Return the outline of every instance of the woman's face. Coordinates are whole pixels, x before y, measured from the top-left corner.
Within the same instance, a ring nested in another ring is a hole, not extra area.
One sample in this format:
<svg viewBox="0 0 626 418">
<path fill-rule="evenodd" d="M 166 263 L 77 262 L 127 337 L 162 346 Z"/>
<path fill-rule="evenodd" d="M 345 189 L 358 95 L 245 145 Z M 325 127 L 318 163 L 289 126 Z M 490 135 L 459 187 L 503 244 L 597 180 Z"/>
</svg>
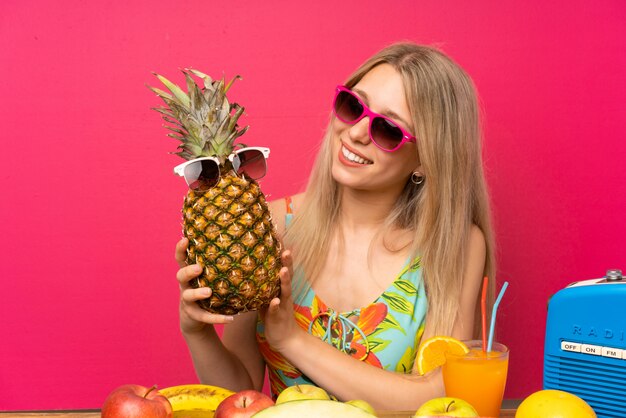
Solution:
<svg viewBox="0 0 626 418">
<path fill-rule="evenodd" d="M 341 185 L 357 190 L 378 191 L 386 193 L 400 193 L 413 172 L 419 169 L 419 159 L 415 142 L 407 142 L 394 152 L 387 152 L 380 149 L 373 143 L 369 135 L 370 117 L 365 117 L 355 124 L 348 124 L 334 117 L 331 123 L 331 136 L 333 157 L 332 172 L 333 178 Z M 406 130 L 414 135 L 415 131 L 408 107 L 402 79 L 399 73 L 390 64 L 381 64 L 369 71 L 351 90 L 374 112 L 384 115 Z"/>
</svg>

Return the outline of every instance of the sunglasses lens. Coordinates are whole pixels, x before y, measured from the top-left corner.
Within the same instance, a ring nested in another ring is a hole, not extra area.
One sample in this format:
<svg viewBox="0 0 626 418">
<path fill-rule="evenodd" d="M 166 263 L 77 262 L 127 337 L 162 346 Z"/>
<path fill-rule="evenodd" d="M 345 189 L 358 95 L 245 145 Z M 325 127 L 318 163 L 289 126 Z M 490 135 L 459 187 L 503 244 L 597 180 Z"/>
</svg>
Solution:
<svg viewBox="0 0 626 418">
<path fill-rule="evenodd" d="M 258 150 L 243 150 L 236 154 L 235 158 L 240 160 L 237 173 L 241 175 L 242 174 L 253 179 L 261 179 L 266 173 L 266 160 L 262 152 Z"/>
<path fill-rule="evenodd" d="M 218 165 L 215 161 L 209 160 L 200 160 L 192 163 L 185 167 L 184 174 L 185 179 L 190 189 L 201 191 L 205 191 L 215 186 L 219 180 L 220 174 Z"/>
<path fill-rule="evenodd" d="M 341 91 L 337 94 L 334 106 L 334 110 L 337 117 L 343 121 L 348 123 L 356 121 L 363 113 L 364 109 L 357 97 L 346 91 Z"/>
<path fill-rule="evenodd" d="M 390 120 L 380 117 L 375 117 L 371 123 L 371 135 L 373 140 L 382 148 L 389 151 L 395 149 L 402 141 L 404 136 L 402 130 L 392 122 Z"/>
</svg>

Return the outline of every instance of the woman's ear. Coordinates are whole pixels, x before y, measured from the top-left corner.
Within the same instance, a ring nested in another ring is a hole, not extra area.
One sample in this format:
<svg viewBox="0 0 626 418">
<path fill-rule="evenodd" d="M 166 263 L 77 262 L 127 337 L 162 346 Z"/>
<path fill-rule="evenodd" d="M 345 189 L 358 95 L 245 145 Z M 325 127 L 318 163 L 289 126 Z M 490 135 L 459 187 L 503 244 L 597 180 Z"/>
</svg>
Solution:
<svg viewBox="0 0 626 418">
<path fill-rule="evenodd" d="M 423 168 L 420 162 L 418 160 L 418 163 L 416 167 L 413 171 L 412 169 L 412 173 L 416 173 L 421 176 L 425 175 L 424 174 Z"/>
</svg>

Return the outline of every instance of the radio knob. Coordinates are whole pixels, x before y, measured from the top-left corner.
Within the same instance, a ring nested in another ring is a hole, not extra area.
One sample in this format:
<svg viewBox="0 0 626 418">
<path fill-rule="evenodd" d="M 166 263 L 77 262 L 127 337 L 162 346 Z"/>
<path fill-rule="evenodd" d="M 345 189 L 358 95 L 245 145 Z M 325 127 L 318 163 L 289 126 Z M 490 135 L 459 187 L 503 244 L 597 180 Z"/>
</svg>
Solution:
<svg viewBox="0 0 626 418">
<path fill-rule="evenodd" d="M 618 269 L 611 269 L 607 271 L 606 276 L 606 280 L 609 281 L 619 281 L 623 280 L 622 271 Z"/>
</svg>

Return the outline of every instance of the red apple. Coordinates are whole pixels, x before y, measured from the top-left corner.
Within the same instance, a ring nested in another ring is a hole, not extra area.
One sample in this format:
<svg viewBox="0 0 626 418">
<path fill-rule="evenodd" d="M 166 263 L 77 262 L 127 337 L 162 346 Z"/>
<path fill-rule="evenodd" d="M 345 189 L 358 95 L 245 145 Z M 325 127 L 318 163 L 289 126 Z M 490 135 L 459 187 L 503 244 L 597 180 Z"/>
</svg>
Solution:
<svg viewBox="0 0 626 418">
<path fill-rule="evenodd" d="M 274 401 L 268 396 L 256 390 L 244 390 L 231 395 L 223 400 L 218 406 L 215 412 L 214 418 L 248 418 L 252 416 L 256 413 L 264 409 L 274 405 Z"/>
<path fill-rule="evenodd" d="M 130 384 L 121 386 L 112 391 L 105 401 L 101 411 L 101 418 L 173 418 L 172 406 L 166 397 L 162 395 L 156 390 L 156 385 L 149 389 L 143 386 Z"/>
</svg>

